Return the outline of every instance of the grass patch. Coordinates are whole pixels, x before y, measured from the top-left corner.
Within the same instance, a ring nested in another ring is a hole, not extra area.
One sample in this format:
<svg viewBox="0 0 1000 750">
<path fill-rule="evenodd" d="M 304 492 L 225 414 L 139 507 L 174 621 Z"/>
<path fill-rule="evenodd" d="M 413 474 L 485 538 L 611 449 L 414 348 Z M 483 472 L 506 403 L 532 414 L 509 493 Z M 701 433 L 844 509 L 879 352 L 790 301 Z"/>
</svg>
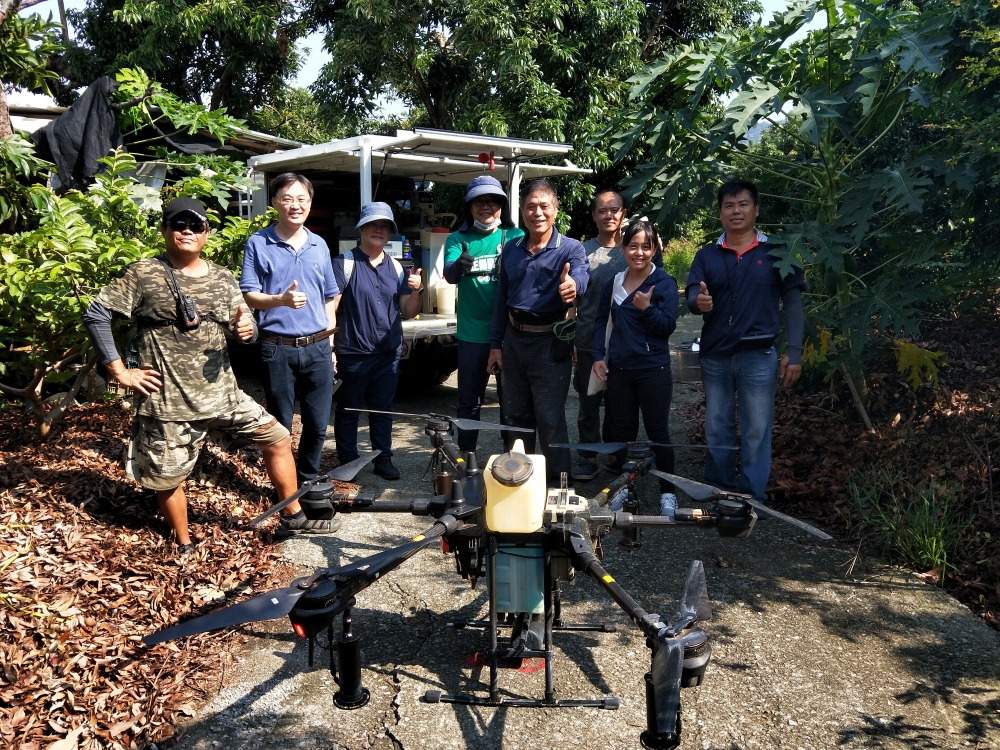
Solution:
<svg viewBox="0 0 1000 750">
<path fill-rule="evenodd" d="M 862 535 L 871 537 L 884 554 L 922 571 L 936 570 L 942 586 L 949 571 L 957 571 L 958 554 L 963 537 L 971 522 L 953 503 L 953 493 L 928 484 L 915 485 L 900 473 L 887 470 L 869 470 L 851 476 L 846 485 L 853 502 Z"/>
</svg>

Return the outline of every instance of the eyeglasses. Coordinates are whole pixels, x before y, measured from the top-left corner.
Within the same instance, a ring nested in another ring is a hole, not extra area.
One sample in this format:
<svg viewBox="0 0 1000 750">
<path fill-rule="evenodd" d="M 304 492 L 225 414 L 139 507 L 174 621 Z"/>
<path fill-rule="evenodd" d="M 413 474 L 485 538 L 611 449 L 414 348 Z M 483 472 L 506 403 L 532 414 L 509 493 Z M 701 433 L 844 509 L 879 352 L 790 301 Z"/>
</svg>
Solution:
<svg viewBox="0 0 1000 750">
<path fill-rule="evenodd" d="M 595 210 L 598 216 L 616 215 L 620 213 L 624 210 L 623 207 L 611 206 L 613 207 L 603 207 Z"/>
<path fill-rule="evenodd" d="M 176 218 L 171 220 L 169 225 L 171 230 L 175 232 L 183 232 L 189 229 L 196 234 L 201 234 L 207 230 L 207 223 L 199 219 L 188 219 Z"/>
<path fill-rule="evenodd" d="M 471 203 L 475 206 L 480 206 L 499 207 L 503 205 L 501 200 L 492 196 L 481 196 L 472 200 Z"/>
<path fill-rule="evenodd" d="M 307 206 L 312 203 L 312 198 L 293 199 L 295 198 L 284 197 L 277 201 L 280 205 L 286 208 L 293 206 Z"/>
</svg>

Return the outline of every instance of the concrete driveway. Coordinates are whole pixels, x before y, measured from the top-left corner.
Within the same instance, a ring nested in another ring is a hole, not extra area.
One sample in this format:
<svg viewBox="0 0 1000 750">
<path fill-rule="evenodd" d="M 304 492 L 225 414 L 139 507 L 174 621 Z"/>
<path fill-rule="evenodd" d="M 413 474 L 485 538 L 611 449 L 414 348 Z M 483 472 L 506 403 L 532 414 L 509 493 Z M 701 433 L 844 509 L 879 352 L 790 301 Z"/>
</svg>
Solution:
<svg viewBox="0 0 1000 750">
<path fill-rule="evenodd" d="M 690 559 L 704 561 L 715 619 L 705 624 L 714 652 L 702 687 L 682 691 L 683 749 L 971 748 L 1000 750 L 1000 638 L 957 602 L 909 573 L 856 557 L 847 545 L 814 543 L 811 537 L 774 519 L 764 519 L 747 539 L 722 539 L 714 532 L 680 529 L 644 531 L 644 546 L 634 553 L 617 548 L 618 532 L 607 536 L 605 566 L 647 611 L 673 615 Z M 474 591 L 455 574 L 453 559 L 431 546 L 362 594 L 354 611 L 355 632 L 363 636 L 364 683 L 371 692 L 370 704 L 353 712 L 333 707 L 334 686 L 322 651 L 314 668 L 306 667 L 306 645 L 283 620 L 238 628 L 233 638 L 245 640 L 220 692 L 183 728 L 182 748 L 461 748 L 525 750 L 556 748 L 637 748 L 645 720 L 643 673 L 649 669 L 649 652 L 640 634 L 592 581 L 581 575 L 565 589 L 565 619 L 572 622 L 617 622 L 618 633 L 556 632 L 556 698 L 621 697 L 620 710 L 495 708 L 422 703 L 426 690 L 487 694 L 488 671 L 474 664 L 473 654 L 488 645 L 484 631 L 451 629 L 447 624 L 457 616 L 485 617 L 487 599 L 483 581 Z M 346 563 L 407 540 L 431 524 L 409 515 L 347 515 L 337 536 L 292 539 L 283 544 L 285 556 L 304 570 Z M 356 480 L 383 500 L 429 494 L 421 477 L 430 456 L 421 421 L 399 421 L 394 459 L 404 479 L 389 484 L 366 470 Z M 401 411 L 454 413 L 455 379 L 431 392 L 395 405 Z M 505 696 L 542 697 L 543 672 L 503 670 L 499 684 Z M 480 459 L 500 449 L 498 433 L 480 433 Z M 679 462 L 678 472 L 701 478 L 697 456 Z M 677 385 L 674 400 L 694 398 L 700 385 Z M 605 478 L 578 487 L 587 497 L 602 489 Z M 573 393 L 566 407 L 575 437 L 576 398 Z M 655 506 L 656 484 L 648 477 L 642 485 Z M 491 403 L 483 419 L 497 421 L 497 407 Z"/>
</svg>

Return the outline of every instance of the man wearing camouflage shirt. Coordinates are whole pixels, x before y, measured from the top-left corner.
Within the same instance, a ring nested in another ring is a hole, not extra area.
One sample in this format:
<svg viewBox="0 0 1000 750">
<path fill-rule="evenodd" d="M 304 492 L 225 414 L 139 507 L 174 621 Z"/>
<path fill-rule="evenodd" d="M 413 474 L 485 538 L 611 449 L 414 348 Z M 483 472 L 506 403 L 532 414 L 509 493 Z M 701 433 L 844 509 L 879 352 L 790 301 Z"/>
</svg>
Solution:
<svg viewBox="0 0 1000 750">
<path fill-rule="evenodd" d="M 200 257 L 208 236 L 208 216 L 205 207 L 197 200 L 179 197 L 164 208 L 162 231 L 166 242 L 166 254 L 132 263 L 120 277 L 102 289 L 83 317 L 103 364 L 120 383 L 135 390 L 135 408 L 126 469 L 129 476 L 156 493 L 159 505 L 176 537 L 182 559 L 195 551 L 188 529 L 184 480 L 193 469 L 202 443 L 208 436 L 224 448 L 251 441 L 261 447 L 267 472 L 281 500 L 298 490 L 289 432 L 237 386 L 226 349 L 226 333 L 234 333 L 243 343 L 255 339 L 256 327 L 231 272 Z M 126 370 L 111 335 L 111 322 L 114 314 L 137 320 L 139 368 Z M 296 501 L 287 507 L 280 526 L 283 533 L 334 531 L 332 522 L 307 520 Z"/>
</svg>

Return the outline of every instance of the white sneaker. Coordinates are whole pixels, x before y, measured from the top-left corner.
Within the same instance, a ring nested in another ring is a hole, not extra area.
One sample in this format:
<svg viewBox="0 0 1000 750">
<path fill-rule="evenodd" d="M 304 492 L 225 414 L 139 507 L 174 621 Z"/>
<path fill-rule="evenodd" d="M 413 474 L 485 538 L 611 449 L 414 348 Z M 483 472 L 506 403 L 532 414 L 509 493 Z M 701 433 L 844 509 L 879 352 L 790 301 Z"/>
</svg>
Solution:
<svg viewBox="0 0 1000 750">
<path fill-rule="evenodd" d="M 677 502 L 675 494 L 671 493 L 661 493 L 660 510 L 660 515 L 664 517 L 669 517 L 670 519 L 674 519 Z"/>
</svg>

